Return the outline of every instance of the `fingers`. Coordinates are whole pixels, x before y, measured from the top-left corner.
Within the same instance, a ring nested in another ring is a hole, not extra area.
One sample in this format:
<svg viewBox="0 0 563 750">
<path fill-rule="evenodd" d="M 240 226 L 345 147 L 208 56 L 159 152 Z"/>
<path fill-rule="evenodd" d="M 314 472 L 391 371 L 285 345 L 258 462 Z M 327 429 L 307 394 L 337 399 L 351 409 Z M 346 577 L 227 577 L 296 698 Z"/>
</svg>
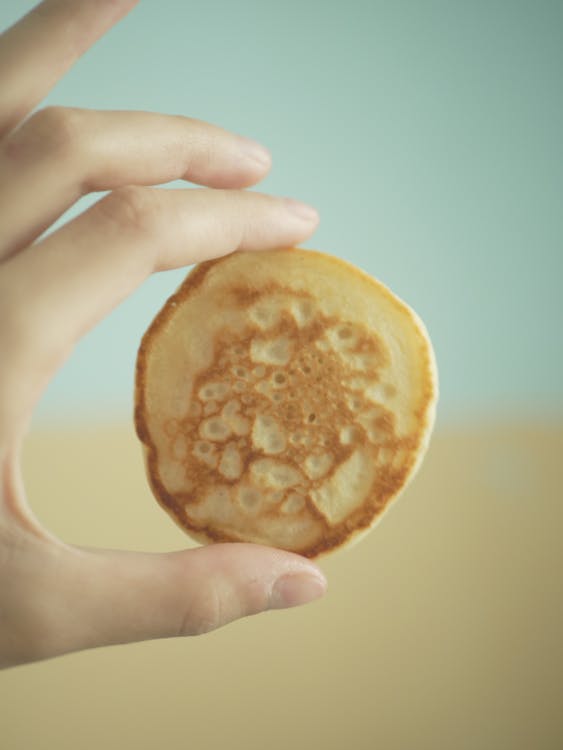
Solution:
<svg viewBox="0 0 563 750">
<path fill-rule="evenodd" d="M 154 554 L 79 550 L 55 545 L 48 546 L 32 543 L 27 550 L 25 564 L 20 564 L 6 581 L 6 597 L 10 604 L 9 615 L 0 625 L 0 666 L 47 658 L 76 650 L 151 639 L 202 634 L 220 627 L 234 620 L 265 611 L 304 604 L 324 595 L 327 582 L 318 568 L 308 560 L 284 551 L 248 544 L 226 544 L 167 554 Z"/>
<path fill-rule="evenodd" d="M 0 37 L 0 128 L 0 137 L 11 131 L 44 97 L 57 81 L 90 46 L 133 7 L 139 0 L 45 0 Z"/>
<path fill-rule="evenodd" d="M 5 218 L 0 246 L 0 259 L 31 243 L 85 192 L 110 190 L 127 185 L 151 185 L 182 179 L 217 188 L 242 188 L 253 184 L 264 177 L 270 166 L 269 152 L 255 142 L 230 133 L 218 127 L 194 119 L 140 112 L 109 112 L 53 107 L 39 111 L 0 145 L 0 205 Z"/>
<path fill-rule="evenodd" d="M 290 553 L 250 544 L 221 544 L 178 553 L 158 556 L 129 553 L 101 553 L 101 557 L 91 569 L 97 577 L 95 584 L 99 599 L 88 604 L 97 614 L 97 645 L 174 636 L 197 635 L 216 629 L 234 620 L 265 611 L 304 604 L 322 596 L 326 590 L 326 580 L 318 568 L 305 559 Z M 103 600 L 112 606 L 99 606 Z"/>
<path fill-rule="evenodd" d="M 154 271 L 170 269 L 220 256 L 236 250 L 272 249 L 301 243 L 314 231 L 318 218 L 314 210 L 300 203 L 251 192 L 195 189 L 179 190 L 128 187 L 113 192 L 76 219 L 3 264 L 0 279 L 0 349 L 3 355 L 3 375 L 0 390 L 0 417 L 11 430 L 26 424 L 32 408 L 49 378 L 62 363 L 77 340 Z"/>
</svg>

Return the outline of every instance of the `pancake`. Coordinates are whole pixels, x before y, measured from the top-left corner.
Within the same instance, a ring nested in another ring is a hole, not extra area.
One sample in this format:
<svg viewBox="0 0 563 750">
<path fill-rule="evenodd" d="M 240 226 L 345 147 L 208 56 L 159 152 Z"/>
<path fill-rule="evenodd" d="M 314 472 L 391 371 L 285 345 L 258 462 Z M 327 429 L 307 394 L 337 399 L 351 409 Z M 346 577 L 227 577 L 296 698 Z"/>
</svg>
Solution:
<svg viewBox="0 0 563 750">
<path fill-rule="evenodd" d="M 435 360 L 427 332 L 416 314 L 379 282 L 348 263 L 324 253 L 299 248 L 257 252 L 240 252 L 196 266 L 156 317 L 142 340 L 137 359 L 135 417 L 137 433 L 144 446 L 148 479 L 158 502 L 191 537 L 201 542 L 253 542 L 293 551 L 311 558 L 331 552 L 355 540 L 371 528 L 412 477 L 426 451 L 434 419 L 438 387 Z"/>
</svg>

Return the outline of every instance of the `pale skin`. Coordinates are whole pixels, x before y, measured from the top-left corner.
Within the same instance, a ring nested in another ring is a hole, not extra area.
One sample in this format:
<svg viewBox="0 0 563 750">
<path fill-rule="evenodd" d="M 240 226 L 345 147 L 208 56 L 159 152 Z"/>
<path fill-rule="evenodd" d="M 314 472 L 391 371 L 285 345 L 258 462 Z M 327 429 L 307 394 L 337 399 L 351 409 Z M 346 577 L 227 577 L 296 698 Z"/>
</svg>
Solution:
<svg viewBox="0 0 563 750">
<path fill-rule="evenodd" d="M 206 632 L 247 615 L 308 602 L 324 594 L 327 582 L 314 563 L 290 553 L 250 544 L 224 544 L 163 554 L 77 548 L 57 538 L 38 523 L 29 505 L 20 468 L 20 454 L 33 410 L 50 378 L 68 357 L 76 341 L 155 271 L 175 268 L 245 249 L 256 251 L 299 244 L 313 232 L 319 220 L 314 209 L 299 202 L 243 190 L 263 179 L 270 167 L 270 154 L 256 143 L 196 119 L 139 112 L 107 112 L 62 108 L 37 109 L 47 92 L 85 50 L 134 7 L 136 0 L 47 0 L 0 37 L 0 379 L 0 666 L 6 667 L 99 646 Z M 42 234 L 84 193 L 110 190 L 109 194 L 73 220 L 42 239 Z M 164 190 L 153 187 L 180 178 L 205 187 L 198 189 Z"/>
</svg>

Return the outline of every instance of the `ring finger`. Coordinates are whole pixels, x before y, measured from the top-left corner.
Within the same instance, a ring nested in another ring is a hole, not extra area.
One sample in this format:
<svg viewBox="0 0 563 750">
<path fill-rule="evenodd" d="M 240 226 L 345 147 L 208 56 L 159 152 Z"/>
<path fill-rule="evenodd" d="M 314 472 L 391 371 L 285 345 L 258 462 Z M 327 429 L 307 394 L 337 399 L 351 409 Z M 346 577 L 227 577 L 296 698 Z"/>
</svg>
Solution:
<svg viewBox="0 0 563 750">
<path fill-rule="evenodd" d="M 256 183 L 266 174 L 270 165 L 269 153 L 257 143 L 204 122 L 184 117 L 140 112 L 99 111 L 52 107 L 38 112 L 0 145 L 0 213 L 3 225 L 0 258 L 5 258 L 29 244 L 82 195 L 88 192 L 110 190 L 127 185 L 154 185 L 177 179 L 187 179 L 195 183 L 217 188 L 242 188 Z"/>
</svg>

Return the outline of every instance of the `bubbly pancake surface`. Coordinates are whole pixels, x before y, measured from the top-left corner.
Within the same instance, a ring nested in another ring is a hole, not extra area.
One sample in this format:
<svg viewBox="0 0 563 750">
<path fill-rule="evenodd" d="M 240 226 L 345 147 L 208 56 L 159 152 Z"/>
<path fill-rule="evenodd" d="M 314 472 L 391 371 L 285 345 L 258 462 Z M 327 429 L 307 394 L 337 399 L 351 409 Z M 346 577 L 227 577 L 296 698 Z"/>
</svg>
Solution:
<svg viewBox="0 0 563 750">
<path fill-rule="evenodd" d="M 437 389 L 436 370 L 430 340 L 416 315 L 381 284 L 344 261 L 313 251 L 292 249 L 257 253 L 238 253 L 197 266 L 152 323 L 141 344 L 137 366 L 136 429 L 146 448 L 147 470 L 155 496 L 182 528 L 199 541 L 248 541 L 280 547 L 313 557 L 340 547 L 374 525 L 387 504 L 405 486 L 424 454 L 433 422 Z"/>
</svg>

